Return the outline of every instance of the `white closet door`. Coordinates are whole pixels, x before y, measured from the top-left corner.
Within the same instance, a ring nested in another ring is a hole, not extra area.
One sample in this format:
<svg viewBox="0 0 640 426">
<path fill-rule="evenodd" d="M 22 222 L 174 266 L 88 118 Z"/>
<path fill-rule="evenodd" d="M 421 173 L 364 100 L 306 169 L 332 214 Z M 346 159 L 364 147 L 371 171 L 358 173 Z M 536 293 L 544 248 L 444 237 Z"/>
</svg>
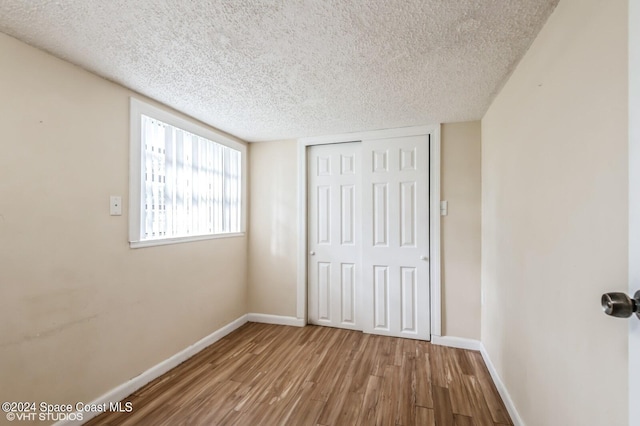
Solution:
<svg viewBox="0 0 640 426">
<path fill-rule="evenodd" d="M 426 340 L 430 339 L 429 260 L 429 135 L 363 141 L 362 151 L 363 159 L 363 324 L 363 331 L 369 333 Z"/>
<path fill-rule="evenodd" d="M 363 330 L 358 319 L 358 301 L 357 296 L 360 292 L 361 266 L 360 188 L 361 184 L 360 157 L 361 143 L 343 143 L 337 144 L 310 146 L 308 150 L 308 251 L 308 310 L 310 323 L 350 329 Z"/>
</svg>

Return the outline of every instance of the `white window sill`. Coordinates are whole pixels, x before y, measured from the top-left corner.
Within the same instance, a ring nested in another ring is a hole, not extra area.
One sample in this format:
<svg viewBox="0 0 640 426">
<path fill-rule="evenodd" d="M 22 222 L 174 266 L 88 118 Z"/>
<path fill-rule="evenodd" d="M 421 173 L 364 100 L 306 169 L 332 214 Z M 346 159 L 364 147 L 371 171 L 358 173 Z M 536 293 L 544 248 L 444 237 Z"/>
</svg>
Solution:
<svg viewBox="0 0 640 426">
<path fill-rule="evenodd" d="M 240 232 L 236 233 L 232 233 L 216 234 L 192 236 L 160 239 L 139 241 L 130 241 L 130 248 L 140 248 L 182 243 L 214 239 L 238 237 L 245 236 L 245 232 Z"/>
</svg>

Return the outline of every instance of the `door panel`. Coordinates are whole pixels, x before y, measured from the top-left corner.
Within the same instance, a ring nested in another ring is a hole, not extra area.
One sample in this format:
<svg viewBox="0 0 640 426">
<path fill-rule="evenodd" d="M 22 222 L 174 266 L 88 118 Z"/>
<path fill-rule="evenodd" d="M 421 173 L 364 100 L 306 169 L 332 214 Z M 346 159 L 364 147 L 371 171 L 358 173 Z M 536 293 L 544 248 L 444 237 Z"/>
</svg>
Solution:
<svg viewBox="0 0 640 426">
<path fill-rule="evenodd" d="M 330 244 L 331 214 L 330 215 L 331 203 L 331 187 L 326 185 L 317 187 L 318 200 L 316 205 L 317 215 L 317 228 L 318 232 L 317 241 L 318 244 Z"/>
<path fill-rule="evenodd" d="M 416 332 L 416 309 L 417 311 L 416 300 L 417 285 L 416 278 L 416 268 L 408 267 L 401 267 L 401 274 L 402 298 L 401 310 L 402 324 L 401 332 Z"/>
<path fill-rule="evenodd" d="M 415 213 L 415 196 L 416 186 L 414 182 L 401 182 L 400 197 L 400 228 L 401 232 L 400 239 L 400 245 L 403 247 L 415 247 Z"/>
<path fill-rule="evenodd" d="M 429 210 L 429 146 L 428 135 L 363 141 L 362 147 L 363 163 L 363 256 L 362 268 L 363 308 L 363 330 L 369 333 L 428 340 L 430 336 L 429 287 Z"/>
<path fill-rule="evenodd" d="M 331 308 L 330 304 L 331 300 L 331 264 L 327 262 L 318 262 L 317 265 L 318 272 L 317 283 L 317 302 L 318 320 L 330 320 L 331 314 Z"/>
<path fill-rule="evenodd" d="M 356 302 L 355 271 L 355 264 L 342 264 L 341 285 L 341 299 L 342 305 L 341 322 L 346 324 L 355 325 Z"/>
<path fill-rule="evenodd" d="M 378 183 L 373 185 L 373 221 L 374 225 L 373 230 L 373 245 L 384 247 L 388 246 L 388 221 L 387 214 L 389 210 L 387 192 L 388 194 L 388 187 L 387 183 Z"/>
<path fill-rule="evenodd" d="M 388 309 L 389 303 L 388 280 L 388 266 L 374 266 L 374 283 L 373 281 L 374 289 L 374 301 L 373 305 L 374 309 L 374 327 L 377 329 L 381 329 L 385 330 L 389 328 L 389 320 Z M 369 306 L 369 308 L 365 307 L 364 309 L 371 309 Z"/>
<path fill-rule="evenodd" d="M 355 235 L 356 219 L 355 215 L 356 191 L 355 185 L 344 185 L 340 187 L 342 192 L 341 197 L 341 243 L 344 245 L 355 245 Z"/>
<path fill-rule="evenodd" d="M 308 300 L 309 322 L 315 324 L 362 330 L 358 320 L 359 308 L 358 298 L 361 275 L 360 261 L 361 257 L 360 196 L 361 174 L 359 169 L 360 159 L 360 142 L 313 146 L 308 148 L 308 250 Z"/>
</svg>

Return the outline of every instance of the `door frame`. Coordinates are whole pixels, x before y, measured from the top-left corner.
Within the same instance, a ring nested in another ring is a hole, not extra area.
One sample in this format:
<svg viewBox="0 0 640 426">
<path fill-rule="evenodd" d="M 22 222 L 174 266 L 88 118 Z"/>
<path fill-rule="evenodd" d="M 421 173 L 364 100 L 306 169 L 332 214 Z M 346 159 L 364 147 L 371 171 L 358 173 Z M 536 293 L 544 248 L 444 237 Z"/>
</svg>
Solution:
<svg viewBox="0 0 640 426">
<path fill-rule="evenodd" d="M 629 175 L 628 181 L 629 211 L 629 257 L 628 261 L 629 275 L 628 283 L 630 296 L 640 288 L 640 228 L 640 82 L 637 77 L 640 73 L 640 0 L 629 0 L 628 25 L 628 107 L 629 151 L 628 155 Z M 640 419 L 640 366 L 640 321 L 633 317 L 629 319 L 628 344 L 628 382 L 629 425 L 640 425 Z"/>
<path fill-rule="evenodd" d="M 390 129 L 311 137 L 298 139 L 297 161 L 298 165 L 298 185 L 297 192 L 298 216 L 297 279 L 296 318 L 307 324 L 308 320 L 307 303 L 307 187 L 307 146 L 351 142 L 361 142 L 367 139 L 378 139 L 422 135 L 429 135 L 429 225 L 430 231 L 429 244 L 430 316 L 431 320 L 430 331 L 431 336 L 441 336 L 441 278 L 440 209 L 441 153 L 440 124 Z"/>
</svg>

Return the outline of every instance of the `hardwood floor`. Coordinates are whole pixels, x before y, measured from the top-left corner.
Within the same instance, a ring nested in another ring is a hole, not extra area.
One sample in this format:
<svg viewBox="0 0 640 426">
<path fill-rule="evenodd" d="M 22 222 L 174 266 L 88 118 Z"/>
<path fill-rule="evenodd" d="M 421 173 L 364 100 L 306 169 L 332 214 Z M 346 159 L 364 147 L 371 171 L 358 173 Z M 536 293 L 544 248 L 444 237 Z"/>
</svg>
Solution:
<svg viewBox="0 0 640 426">
<path fill-rule="evenodd" d="M 360 332 L 318 326 L 294 327 L 248 323 L 161 377 L 142 388 L 123 401 L 132 403 L 134 409 L 129 413 L 106 413 L 89 421 L 89 425 L 349 425 L 427 425 L 450 426 L 485 425 L 513 425 L 479 353 L 433 345 L 427 342 L 364 334 Z"/>
</svg>

